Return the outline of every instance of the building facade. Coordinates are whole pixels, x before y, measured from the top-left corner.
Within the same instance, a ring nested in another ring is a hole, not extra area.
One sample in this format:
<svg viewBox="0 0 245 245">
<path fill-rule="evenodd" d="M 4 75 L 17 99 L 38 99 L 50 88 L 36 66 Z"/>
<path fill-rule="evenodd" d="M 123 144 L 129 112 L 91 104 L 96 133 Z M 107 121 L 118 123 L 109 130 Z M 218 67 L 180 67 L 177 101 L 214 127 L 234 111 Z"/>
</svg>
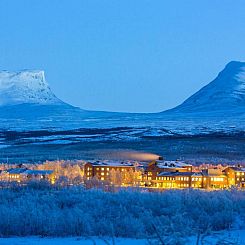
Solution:
<svg viewBox="0 0 245 245">
<path fill-rule="evenodd" d="M 95 178 L 101 181 L 107 181 L 114 184 L 120 185 L 129 185 L 134 184 L 136 183 L 138 177 L 139 182 L 140 180 L 141 175 L 137 174 L 136 167 L 133 163 L 129 162 L 105 161 L 97 161 L 95 162 L 88 162 L 84 164 L 84 178 L 87 180 L 94 178 Z"/>
<path fill-rule="evenodd" d="M 226 176 L 227 176 L 228 180 L 228 185 L 232 187 L 234 187 L 245 188 L 245 168 L 242 167 L 230 166 L 223 170 L 223 171 Z"/>
</svg>

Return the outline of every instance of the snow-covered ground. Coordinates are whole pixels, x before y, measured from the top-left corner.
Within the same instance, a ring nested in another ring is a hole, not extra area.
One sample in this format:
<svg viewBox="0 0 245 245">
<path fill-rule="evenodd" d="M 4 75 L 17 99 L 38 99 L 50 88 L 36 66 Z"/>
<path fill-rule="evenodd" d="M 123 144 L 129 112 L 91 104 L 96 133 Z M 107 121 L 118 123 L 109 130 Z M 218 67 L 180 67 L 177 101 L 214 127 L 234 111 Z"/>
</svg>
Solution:
<svg viewBox="0 0 245 245">
<path fill-rule="evenodd" d="M 113 240 L 108 238 L 90 238 L 90 239 L 75 237 L 77 238 L 46 238 L 32 237 L 28 237 L 26 238 L 0 238 L 0 244 L 3 245 L 64 245 L 62 244 L 69 245 L 106 245 L 113 244 Z M 114 244 L 117 245 L 143 245 L 147 244 L 147 241 L 143 239 L 139 240 L 140 239 L 127 239 L 125 238 L 123 239 L 118 238 L 114 240 Z"/>
<path fill-rule="evenodd" d="M 119 238 L 115 238 L 114 241 L 110 238 L 85 238 L 81 237 L 61 238 L 51 238 L 29 237 L 16 237 L 12 238 L 0 238 L 0 244 L 3 245 L 64 245 L 62 244 L 71 245 L 114 245 L 112 244 L 119 245 L 144 245 L 149 244 L 156 242 L 157 245 L 157 240 L 150 240 L 150 242 L 146 239 L 141 239 Z M 245 245 L 245 230 L 233 230 L 235 231 L 218 232 L 211 235 L 204 236 L 200 236 L 199 244 L 206 244 L 211 245 L 222 244 Z M 197 245 L 197 237 L 193 236 L 185 239 L 181 242 L 184 244 L 193 245 Z"/>
<path fill-rule="evenodd" d="M 220 244 L 240 245 L 244 245 L 245 243 L 245 230 L 233 230 L 235 231 L 230 231 L 213 233 L 212 235 L 204 236 L 203 239 L 200 236 L 199 244 L 208 244 L 213 245 Z M 187 240 L 186 244 L 194 245 L 197 244 L 197 237 L 192 237 Z"/>
</svg>

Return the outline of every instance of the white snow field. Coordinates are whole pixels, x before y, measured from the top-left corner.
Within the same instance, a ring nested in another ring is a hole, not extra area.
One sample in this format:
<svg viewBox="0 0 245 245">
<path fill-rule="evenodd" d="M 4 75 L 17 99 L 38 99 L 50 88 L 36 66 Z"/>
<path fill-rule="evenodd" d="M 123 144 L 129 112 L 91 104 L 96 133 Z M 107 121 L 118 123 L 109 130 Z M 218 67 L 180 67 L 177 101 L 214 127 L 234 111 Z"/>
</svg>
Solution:
<svg viewBox="0 0 245 245">
<path fill-rule="evenodd" d="M 29 237 L 14 237 L 12 238 L 0 238 L 0 244 L 3 245 L 64 245 L 62 244 L 69 245 L 129 245 L 137 245 L 162 244 L 155 240 L 140 239 L 120 238 L 116 238 L 113 240 L 110 238 L 93 238 L 95 237 L 89 238 L 80 237 L 58 238 L 51 238 Z M 201 236 L 199 240 L 199 244 L 216 245 L 216 244 L 231 245 L 245 245 L 245 230 L 235 230 L 231 231 L 226 231 L 213 233 L 213 235 Z M 181 244 L 186 245 L 197 245 L 197 237 L 193 237 L 185 238 L 181 241 Z M 176 244 L 172 240 L 170 244 Z"/>
<path fill-rule="evenodd" d="M 0 244 L 3 245 L 65 245 L 108 245 L 112 245 L 113 243 L 112 239 L 106 238 L 98 239 L 100 238 L 92 238 L 88 239 L 79 237 L 71 238 L 46 238 L 32 237 L 29 237 L 25 238 L 0 238 Z M 147 244 L 147 241 L 143 239 L 138 239 L 117 238 L 113 241 L 115 245 L 143 245 Z"/>
</svg>

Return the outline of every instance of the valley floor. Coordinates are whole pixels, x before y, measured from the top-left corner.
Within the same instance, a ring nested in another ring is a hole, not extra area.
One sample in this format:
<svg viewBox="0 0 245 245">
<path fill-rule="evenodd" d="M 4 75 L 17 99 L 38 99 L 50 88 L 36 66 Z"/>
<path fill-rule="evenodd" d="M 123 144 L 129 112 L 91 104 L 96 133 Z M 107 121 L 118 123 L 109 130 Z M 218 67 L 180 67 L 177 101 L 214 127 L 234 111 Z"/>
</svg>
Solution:
<svg viewBox="0 0 245 245">
<path fill-rule="evenodd" d="M 69 144 L 28 144 L 12 145 L 8 147 L 0 147 L 0 162 L 20 163 L 27 162 L 36 162 L 48 160 L 65 159 L 82 159 L 86 160 L 97 159 L 126 159 L 143 160 L 140 153 L 153 153 L 164 156 L 165 159 L 179 159 L 188 160 L 199 163 L 205 162 L 216 163 L 234 163 L 243 161 L 245 158 L 245 153 L 244 149 L 245 139 L 244 137 L 230 137 L 226 138 L 222 137 L 196 137 L 191 138 L 173 138 L 151 139 L 145 139 L 137 142 L 123 141 L 119 142 L 115 141 L 99 142 L 84 142 Z M 140 154 L 135 155 L 136 152 Z"/>
</svg>

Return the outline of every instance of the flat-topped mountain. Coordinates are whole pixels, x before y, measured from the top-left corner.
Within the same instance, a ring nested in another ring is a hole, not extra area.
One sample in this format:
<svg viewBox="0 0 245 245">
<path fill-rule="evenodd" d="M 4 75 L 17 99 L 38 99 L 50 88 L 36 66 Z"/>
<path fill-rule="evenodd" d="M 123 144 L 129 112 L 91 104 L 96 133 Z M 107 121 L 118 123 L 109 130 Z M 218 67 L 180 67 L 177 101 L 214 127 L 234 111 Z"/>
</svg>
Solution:
<svg viewBox="0 0 245 245">
<path fill-rule="evenodd" d="M 26 103 L 35 104 L 46 105 L 63 104 L 63 102 L 57 98 L 51 90 L 48 84 L 45 79 L 44 71 L 35 71 L 26 70 L 19 72 L 12 72 L 4 71 L 0 72 L 0 106 L 4 106 L 22 104 Z"/>
</svg>

